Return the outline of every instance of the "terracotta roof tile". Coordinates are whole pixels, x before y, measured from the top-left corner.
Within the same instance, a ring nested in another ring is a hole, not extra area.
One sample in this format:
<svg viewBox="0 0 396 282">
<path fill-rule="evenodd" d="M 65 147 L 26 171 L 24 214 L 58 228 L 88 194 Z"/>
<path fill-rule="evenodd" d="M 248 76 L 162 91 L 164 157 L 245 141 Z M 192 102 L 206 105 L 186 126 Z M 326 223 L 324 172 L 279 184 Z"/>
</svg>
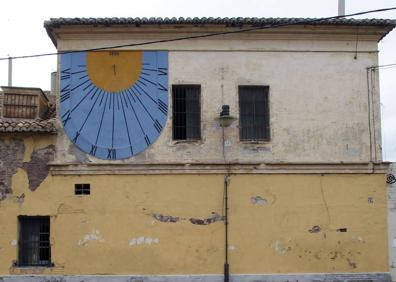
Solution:
<svg viewBox="0 0 396 282">
<path fill-rule="evenodd" d="M 35 119 L 37 120 L 21 119 L 0 119 L 0 133 L 23 132 L 47 133 L 56 133 L 56 121 L 55 117 L 50 119 L 43 120 Z"/>
</svg>

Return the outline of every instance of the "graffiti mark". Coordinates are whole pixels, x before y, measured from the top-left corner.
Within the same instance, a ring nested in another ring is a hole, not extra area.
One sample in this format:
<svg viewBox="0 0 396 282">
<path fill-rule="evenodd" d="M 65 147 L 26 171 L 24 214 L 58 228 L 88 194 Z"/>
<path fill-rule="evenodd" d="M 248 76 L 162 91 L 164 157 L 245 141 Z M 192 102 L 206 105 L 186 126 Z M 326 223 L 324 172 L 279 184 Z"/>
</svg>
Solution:
<svg viewBox="0 0 396 282">
<path fill-rule="evenodd" d="M 396 179 L 395 175 L 391 174 L 388 174 L 387 177 L 387 181 L 386 179 L 387 184 L 392 184 L 396 183 Z"/>
</svg>

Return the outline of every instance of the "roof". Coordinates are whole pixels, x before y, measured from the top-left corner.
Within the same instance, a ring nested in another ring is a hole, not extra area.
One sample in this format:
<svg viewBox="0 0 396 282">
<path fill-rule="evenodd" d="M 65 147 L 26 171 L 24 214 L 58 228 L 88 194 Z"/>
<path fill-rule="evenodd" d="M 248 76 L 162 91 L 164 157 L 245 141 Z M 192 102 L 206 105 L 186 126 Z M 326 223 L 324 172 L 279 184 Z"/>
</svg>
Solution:
<svg viewBox="0 0 396 282">
<path fill-rule="evenodd" d="M 14 119 L 0 119 L 0 133 L 9 133 L 13 132 L 24 133 L 32 132 L 39 133 L 56 133 L 56 119 L 54 118 L 45 120 L 41 120 L 35 119 L 37 120 L 21 119 L 22 120 Z"/>
<path fill-rule="evenodd" d="M 49 100 L 47 96 L 41 88 L 33 87 L 25 87 L 5 86 L 0 86 L 0 91 L 1 91 L 7 94 L 17 94 L 15 93 L 31 95 L 37 94 L 44 98 L 48 103 Z"/>
<path fill-rule="evenodd" d="M 0 96 L 4 93 L 34 94 L 37 93 L 46 99 L 46 101 L 48 104 L 46 112 L 41 117 L 43 118 L 33 119 L 28 119 L 6 118 L 0 118 L 0 133 L 11 133 L 15 132 L 20 133 L 30 133 L 28 132 L 37 133 L 56 133 L 56 107 L 54 101 L 52 101 L 55 97 L 51 95 L 50 100 L 40 88 L 24 87 L 18 87 L 0 86 Z"/>
<path fill-rule="evenodd" d="M 396 26 L 396 20 L 388 19 L 358 19 L 339 17 L 341 18 L 258 18 L 254 17 L 250 18 L 239 17 L 225 18 L 216 17 L 190 18 L 177 17 L 167 18 L 144 18 L 124 18 L 114 17 L 112 18 L 52 18 L 44 23 L 47 33 L 51 39 L 55 46 L 57 46 L 57 41 L 53 32 L 54 29 L 64 26 L 84 26 L 105 27 L 124 26 L 139 27 L 143 25 L 184 25 L 201 26 L 205 24 L 210 25 L 222 25 L 229 28 L 242 27 L 263 27 L 297 25 L 316 25 L 324 26 L 328 25 L 337 26 L 367 26 L 380 27 L 384 29 L 379 41 Z"/>
<path fill-rule="evenodd" d="M 388 26 L 392 28 L 396 26 L 396 20 L 386 19 L 364 19 L 342 18 L 323 19 L 321 18 L 247 18 L 240 17 L 226 18 L 215 17 L 191 18 L 174 18 L 144 18 L 121 18 L 115 17 L 117 18 L 52 18 L 49 20 L 44 22 L 44 26 L 47 30 L 53 28 L 59 27 L 63 25 L 101 25 L 105 26 L 116 25 L 154 25 L 161 24 L 172 25 L 185 24 L 183 25 L 209 24 L 233 26 L 248 25 L 262 26 L 263 25 L 281 25 L 296 24 L 305 25 L 309 24 L 320 25 L 358 25 L 381 26 Z"/>
</svg>

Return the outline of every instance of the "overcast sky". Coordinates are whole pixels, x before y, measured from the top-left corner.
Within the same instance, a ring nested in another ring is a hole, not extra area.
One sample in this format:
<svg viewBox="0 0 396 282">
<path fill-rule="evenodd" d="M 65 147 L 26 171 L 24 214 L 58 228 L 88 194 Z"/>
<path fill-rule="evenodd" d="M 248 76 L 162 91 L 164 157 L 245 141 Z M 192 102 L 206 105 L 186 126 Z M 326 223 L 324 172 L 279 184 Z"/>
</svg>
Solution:
<svg viewBox="0 0 396 282">
<path fill-rule="evenodd" d="M 56 51 L 43 26 L 43 22 L 49 18 L 64 17 L 327 17 L 336 15 L 338 0 L 194 0 L 114 0 L 108 1 L 98 0 L 92 1 L 84 0 L 52 1 L 14 0 L 10 1 L 2 1 L 2 12 L 0 18 L 0 57 L 14 56 L 52 52 Z M 380 70 L 384 159 L 390 161 L 396 161 L 396 67 Z M 47 91 L 50 87 L 50 73 L 56 70 L 56 60 L 54 56 L 40 58 L 15 60 L 13 64 L 13 86 L 39 87 Z M 396 0 L 346 0 L 346 14 L 356 12 L 396 6 Z M 383 39 L 380 44 L 380 64 L 387 64 L 396 63 L 396 31 L 394 30 Z M 396 9 L 395 11 L 364 15 L 363 18 L 387 18 L 396 19 Z M 0 61 L 0 85 L 7 85 L 7 61 Z"/>
</svg>

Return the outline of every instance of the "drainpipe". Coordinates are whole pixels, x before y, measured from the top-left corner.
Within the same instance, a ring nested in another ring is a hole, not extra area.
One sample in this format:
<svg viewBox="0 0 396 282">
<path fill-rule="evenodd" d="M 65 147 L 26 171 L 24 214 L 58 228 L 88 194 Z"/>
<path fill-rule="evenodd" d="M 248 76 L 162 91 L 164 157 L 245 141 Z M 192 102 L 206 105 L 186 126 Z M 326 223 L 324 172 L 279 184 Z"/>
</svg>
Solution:
<svg viewBox="0 0 396 282">
<path fill-rule="evenodd" d="M 224 273 L 224 282 L 229 282 L 229 272 L 228 253 L 228 191 L 229 177 L 229 173 L 227 173 L 224 178 L 224 213 L 225 233 L 225 254 Z"/>
</svg>

